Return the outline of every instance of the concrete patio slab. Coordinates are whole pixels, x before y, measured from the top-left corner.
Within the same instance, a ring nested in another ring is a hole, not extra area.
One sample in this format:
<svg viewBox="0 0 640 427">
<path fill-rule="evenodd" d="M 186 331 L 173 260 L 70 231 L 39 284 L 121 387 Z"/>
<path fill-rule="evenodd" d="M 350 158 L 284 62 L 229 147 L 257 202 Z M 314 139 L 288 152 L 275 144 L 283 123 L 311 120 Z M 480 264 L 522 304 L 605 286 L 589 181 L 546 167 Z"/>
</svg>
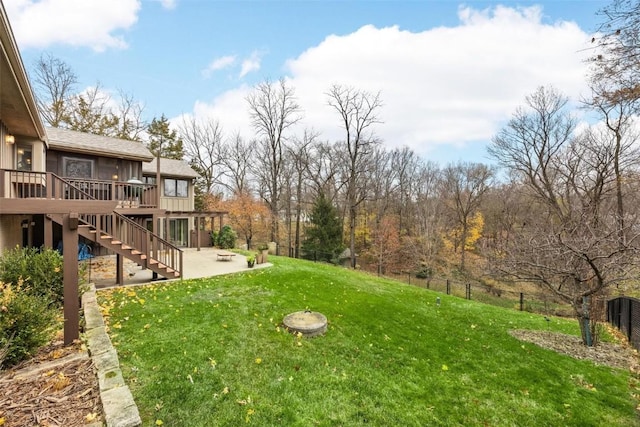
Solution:
<svg viewBox="0 0 640 427">
<path fill-rule="evenodd" d="M 208 277 L 251 270 L 247 265 L 246 257 L 239 254 L 227 260 L 218 260 L 217 253 L 218 249 L 212 248 L 203 248 L 199 251 L 195 248 L 184 248 L 183 253 L 184 270 L 183 279 L 191 279 Z M 95 284 L 96 288 L 103 288 L 116 286 L 115 279 L 115 256 L 101 256 L 87 261 L 87 274 L 90 282 Z M 153 275 L 151 270 L 144 270 L 138 265 L 129 260 L 125 260 L 124 269 L 124 285 L 136 285 L 153 282 Z M 273 264 L 267 263 L 255 265 L 254 269 L 267 267 Z"/>
</svg>

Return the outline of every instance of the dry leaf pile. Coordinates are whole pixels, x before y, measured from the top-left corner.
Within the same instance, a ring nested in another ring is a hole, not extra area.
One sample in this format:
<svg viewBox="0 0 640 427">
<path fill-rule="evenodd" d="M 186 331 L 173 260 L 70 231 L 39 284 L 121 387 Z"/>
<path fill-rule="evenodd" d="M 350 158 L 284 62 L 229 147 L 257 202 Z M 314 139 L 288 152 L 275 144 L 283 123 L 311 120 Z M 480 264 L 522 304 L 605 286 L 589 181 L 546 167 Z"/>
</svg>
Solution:
<svg viewBox="0 0 640 427">
<path fill-rule="evenodd" d="M 69 427 L 84 426 L 104 419 L 102 409 L 97 378 L 91 359 L 79 343 L 64 348 L 62 341 L 57 341 L 39 351 L 36 357 L 6 371 L 0 371 L 0 426 L 5 427 L 40 426 L 44 427 L 61 426 Z"/>
</svg>

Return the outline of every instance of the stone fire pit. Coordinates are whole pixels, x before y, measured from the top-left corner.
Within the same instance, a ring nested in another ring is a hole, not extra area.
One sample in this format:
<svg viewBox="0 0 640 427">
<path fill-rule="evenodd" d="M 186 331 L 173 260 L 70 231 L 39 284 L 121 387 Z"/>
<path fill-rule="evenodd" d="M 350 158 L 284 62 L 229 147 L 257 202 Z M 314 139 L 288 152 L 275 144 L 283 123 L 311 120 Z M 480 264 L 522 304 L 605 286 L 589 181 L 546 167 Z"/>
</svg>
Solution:
<svg viewBox="0 0 640 427">
<path fill-rule="evenodd" d="M 300 333 L 306 337 L 313 337 L 324 334 L 327 329 L 327 318 L 321 313 L 306 310 L 292 313 L 286 316 L 283 320 L 283 324 L 291 333 Z"/>
</svg>

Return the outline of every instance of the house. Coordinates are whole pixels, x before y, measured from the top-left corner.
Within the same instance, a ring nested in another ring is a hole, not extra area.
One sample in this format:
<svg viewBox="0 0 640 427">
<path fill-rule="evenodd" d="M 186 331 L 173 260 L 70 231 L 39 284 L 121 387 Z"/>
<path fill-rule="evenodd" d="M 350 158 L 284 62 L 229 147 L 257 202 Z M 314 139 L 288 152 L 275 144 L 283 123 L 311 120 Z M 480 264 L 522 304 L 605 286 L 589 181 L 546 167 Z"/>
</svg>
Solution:
<svg viewBox="0 0 640 427">
<path fill-rule="evenodd" d="M 159 207 L 166 211 L 165 217 L 160 220 L 159 229 L 165 229 L 163 236 L 180 247 L 190 246 L 190 231 L 194 229 L 194 180 L 199 175 L 185 162 L 180 160 L 161 158 L 160 163 L 160 196 Z M 157 161 L 155 157 L 151 162 L 143 164 L 142 169 L 143 183 L 155 186 L 158 172 Z"/>
<path fill-rule="evenodd" d="M 116 283 L 123 283 L 123 258 L 128 258 L 158 275 L 168 278 L 182 278 L 183 253 L 179 246 L 189 246 L 189 235 L 184 239 L 182 227 L 198 224 L 195 231 L 198 236 L 204 216 L 218 217 L 221 227 L 223 212 L 193 213 L 193 171 L 180 170 L 171 162 L 167 163 L 167 172 L 160 175 L 164 190 L 160 198 L 156 182 L 144 183 L 143 165 L 155 159 L 144 144 L 62 129 L 46 128 L 40 119 L 35 99 L 4 8 L 0 3 L 0 251 L 18 246 L 62 248 L 64 260 L 64 334 L 66 344 L 78 337 L 78 248 L 81 241 L 88 242 L 97 249 L 116 254 Z M 161 167 L 166 163 L 162 158 Z M 199 237 L 196 246 L 200 247 Z"/>
<path fill-rule="evenodd" d="M 151 162 L 143 163 L 142 168 L 143 182 L 147 185 L 155 185 L 159 173 L 160 176 L 160 195 L 159 208 L 164 209 L 164 217 L 158 219 L 157 228 L 164 238 L 180 247 L 186 247 L 197 248 L 211 246 L 211 231 L 215 229 L 222 230 L 224 217 L 228 213 L 224 211 L 195 211 L 195 179 L 199 176 L 186 161 L 180 160 L 161 158 L 159 172 L 155 158 Z M 209 231 L 205 231 L 208 218 Z"/>
</svg>

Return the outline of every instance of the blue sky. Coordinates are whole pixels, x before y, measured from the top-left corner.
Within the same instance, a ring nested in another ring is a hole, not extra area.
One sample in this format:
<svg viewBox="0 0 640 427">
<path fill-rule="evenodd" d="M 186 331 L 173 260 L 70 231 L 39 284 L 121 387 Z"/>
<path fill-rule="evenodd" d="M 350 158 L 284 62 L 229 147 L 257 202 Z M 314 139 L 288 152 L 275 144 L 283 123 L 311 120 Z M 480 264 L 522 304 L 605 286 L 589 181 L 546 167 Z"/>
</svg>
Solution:
<svg viewBox="0 0 640 427">
<path fill-rule="evenodd" d="M 294 88 L 305 113 L 301 126 L 316 129 L 324 140 L 335 141 L 341 137 L 338 118 L 326 104 L 326 91 L 333 82 L 380 94 L 385 105 L 379 113 L 384 122 L 375 130 L 389 148 L 407 145 L 427 159 L 443 163 L 454 161 L 486 161 L 485 145 L 536 86 L 551 84 L 575 100 L 586 93 L 586 50 L 599 21 L 595 13 L 609 2 L 592 0 L 518 1 L 311 1 L 103 0 L 3 0 L 27 70 L 45 52 L 66 61 L 80 78 L 80 89 L 99 84 L 114 96 L 122 89 L 144 104 L 146 119 L 164 114 L 177 124 L 185 114 L 203 120 L 218 119 L 229 137 L 238 132 L 248 140 L 254 136 L 249 124 L 246 95 L 257 82 L 287 77 Z"/>
</svg>

